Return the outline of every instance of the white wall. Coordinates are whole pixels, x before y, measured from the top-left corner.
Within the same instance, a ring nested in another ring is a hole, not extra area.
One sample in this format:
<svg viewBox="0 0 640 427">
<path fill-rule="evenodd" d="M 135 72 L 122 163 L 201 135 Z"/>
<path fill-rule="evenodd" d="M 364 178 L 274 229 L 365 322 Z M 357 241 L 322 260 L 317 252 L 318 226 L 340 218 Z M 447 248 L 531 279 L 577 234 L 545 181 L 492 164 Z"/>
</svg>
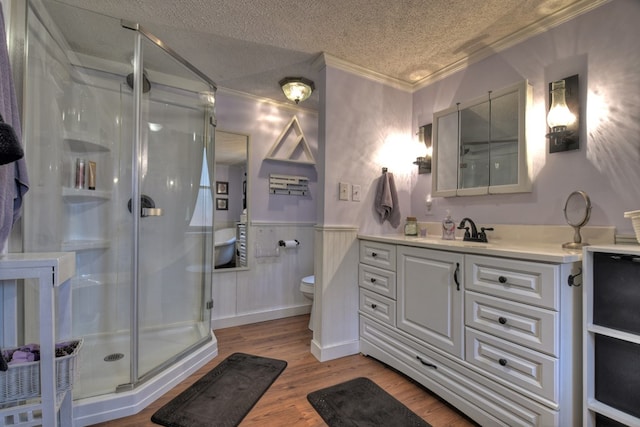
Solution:
<svg viewBox="0 0 640 427">
<path fill-rule="evenodd" d="M 617 0 L 504 51 L 496 54 L 457 73 L 416 92 L 413 101 L 413 128 L 432 122 L 432 113 L 459 102 L 482 95 L 488 90 L 495 89 L 526 79 L 533 85 L 533 108 L 527 140 L 532 156 L 533 191 L 527 194 L 482 196 L 434 199 L 433 215 L 427 217 L 424 205 L 425 196 L 431 192 L 431 175 L 414 175 L 411 184 L 411 213 L 426 221 L 440 221 L 448 208 L 457 220 L 467 215 L 480 224 L 564 224 L 563 208 L 566 197 L 574 190 L 584 190 L 589 194 L 593 207 L 589 225 L 614 225 L 620 234 L 633 234 L 630 221 L 622 216 L 624 212 L 640 208 L 640 93 L 640 56 L 637 43 L 640 38 L 640 2 L 631 0 Z M 580 150 L 549 155 L 545 121 L 548 82 L 579 73 L 581 105 Z"/>
</svg>

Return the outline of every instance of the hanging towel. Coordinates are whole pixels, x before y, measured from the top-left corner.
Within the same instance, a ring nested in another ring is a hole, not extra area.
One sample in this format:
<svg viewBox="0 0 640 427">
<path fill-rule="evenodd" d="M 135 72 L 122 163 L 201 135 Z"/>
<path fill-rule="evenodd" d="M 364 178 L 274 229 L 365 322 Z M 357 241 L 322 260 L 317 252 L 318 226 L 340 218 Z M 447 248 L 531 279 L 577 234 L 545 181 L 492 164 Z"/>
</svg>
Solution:
<svg viewBox="0 0 640 427">
<path fill-rule="evenodd" d="M 25 157 L 14 162 L 0 166 L 0 252 L 6 250 L 6 243 L 14 223 L 20 218 L 23 197 L 28 189 L 28 181 Z M 17 136 L 21 141 L 21 133 L 20 120 L 12 77 L 7 46 L 3 11 L 0 3 L 0 111 L 6 122 L 12 126 Z"/>
<path fill-rule="evenodd" d="M 400 223 L 400 214 L 397 193 L 395 186 L 394 178 L 392 173 L 388 172 L 382 175 L 379 179 L 374 203 L 375 203 L 375 209 L 379 216 L 382 224 L 387 219 L 395 229 Z"/>
</svg>

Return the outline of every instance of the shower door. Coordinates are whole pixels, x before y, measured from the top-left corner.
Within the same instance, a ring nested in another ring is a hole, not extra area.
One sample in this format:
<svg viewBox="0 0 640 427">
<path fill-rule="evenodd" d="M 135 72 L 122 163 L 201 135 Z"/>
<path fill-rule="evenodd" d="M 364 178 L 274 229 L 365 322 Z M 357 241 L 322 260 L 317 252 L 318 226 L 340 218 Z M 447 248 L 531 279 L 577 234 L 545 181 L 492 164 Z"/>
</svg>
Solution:
<svg viewBox="0 0 640 427">
<path fill-rule="evenodd" d="M 159 46 L 151 36 L 137 31 L 133 75 L 128 76 L 132 86 L 133 117 L 132 132 L 134 143 L 131 151 L 132 191 L 138 198 L 132 197 L 126 206 L 132 213 L 133 259 L 132 302 L 136 302 L 131 313 L 131 385 L 144 380 L 210 336 L 210 291 L 212 246 L 211 227 L 191 225 L 194 217 L 203 213 L 194 211 L 200 188 L 203 160 L 207 146 L 212 147 L 214 135 L 212 108 L 207 95 L 212 96 L 212 88 L 183 62 Z M 212 206 L 200 205 L 201 209 L 212 211 Z"/>
</svg>

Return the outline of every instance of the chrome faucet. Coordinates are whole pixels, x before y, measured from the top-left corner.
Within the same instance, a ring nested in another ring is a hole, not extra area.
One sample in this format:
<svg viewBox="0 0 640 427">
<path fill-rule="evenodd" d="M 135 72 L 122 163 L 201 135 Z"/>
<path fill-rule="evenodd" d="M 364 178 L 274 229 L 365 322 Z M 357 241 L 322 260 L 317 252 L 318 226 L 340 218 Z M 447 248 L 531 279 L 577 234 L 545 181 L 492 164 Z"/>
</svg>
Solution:
<svg viewBox="0 0 640 427">
<path fill-rule="evenodd" d="M 465 241 L 470 241 L 487 243 L 488 242 L 486 234 L 486 231 L 491 231 L 494 229 L 491 227 L 481 227 L 481 231 L 478 232 L 476 225 L 470 218 L 465 217 L 459 224 L 458 229 L 464 229 L 465 231 L 463 239 Z M 472 231 L 469 231 L 469 227 L 465 226 L 465 223 L 468 223 Z"/>
</svg>

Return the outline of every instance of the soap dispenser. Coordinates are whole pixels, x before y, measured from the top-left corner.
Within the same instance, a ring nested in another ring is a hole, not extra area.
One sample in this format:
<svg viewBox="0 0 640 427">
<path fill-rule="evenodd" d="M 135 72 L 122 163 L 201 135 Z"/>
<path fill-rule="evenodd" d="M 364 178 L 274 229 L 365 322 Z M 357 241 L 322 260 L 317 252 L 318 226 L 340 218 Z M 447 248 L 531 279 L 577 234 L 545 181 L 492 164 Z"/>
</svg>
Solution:
<svg viewBox="0 0 640 427">
<path fill-rule="evenodd" d="M 455 223 L 451 217 L 450 211 L 447 209 L 447 216 L 443 219 L 442 224 L 442 240 L 455 240 L 455 233 L 456 227 Z"/>
</svg>

